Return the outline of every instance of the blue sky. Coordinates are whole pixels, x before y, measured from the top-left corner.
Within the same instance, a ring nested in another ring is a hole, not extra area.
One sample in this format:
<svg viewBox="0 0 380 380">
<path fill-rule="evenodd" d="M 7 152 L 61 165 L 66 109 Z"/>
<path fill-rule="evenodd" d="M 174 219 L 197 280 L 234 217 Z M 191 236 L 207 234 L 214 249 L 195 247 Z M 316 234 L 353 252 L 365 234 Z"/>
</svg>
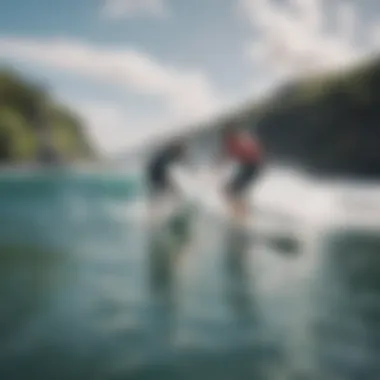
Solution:
<svg viewBox="0 0 380 380">
<path fill-rule="evenodd" d="M 104 153 L 111 153 L 153 135 L 188 127 L 235 108 L 249 97 L 259 96 L 289 76 L 304 75 L 310 72 L 342 67 L 377 51 L 380 38 L 377 16 L 380 9 L 375 0 L 362 0 L 360 8 L 355 8 L 355 2 L 338 0 L 56 0 L 2 0 L 0 16 L 0 62 L 13 66 L 46 83 L 54 95 L 77 110 L 84 119 L 91 138 Z"/>
</svg>

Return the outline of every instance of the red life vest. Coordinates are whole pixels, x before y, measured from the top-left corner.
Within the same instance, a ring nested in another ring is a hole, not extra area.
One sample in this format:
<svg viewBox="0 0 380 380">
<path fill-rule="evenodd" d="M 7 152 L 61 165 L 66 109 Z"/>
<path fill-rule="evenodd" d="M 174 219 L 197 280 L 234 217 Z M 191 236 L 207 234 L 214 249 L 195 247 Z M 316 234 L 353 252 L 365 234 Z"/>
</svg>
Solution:
<svg viewBox="0 0 380 380">
<path fill-rule="evenodd" d="M 241 136 L 237 135 L 237 136 L 231 138 L 227 140 L 226 146 L 228 155 L 232 158 L 242 163 L 258 163 L 261 158 L 261 150 L 258 143 L 254 139 L 249 137 Z"/>
</svg>

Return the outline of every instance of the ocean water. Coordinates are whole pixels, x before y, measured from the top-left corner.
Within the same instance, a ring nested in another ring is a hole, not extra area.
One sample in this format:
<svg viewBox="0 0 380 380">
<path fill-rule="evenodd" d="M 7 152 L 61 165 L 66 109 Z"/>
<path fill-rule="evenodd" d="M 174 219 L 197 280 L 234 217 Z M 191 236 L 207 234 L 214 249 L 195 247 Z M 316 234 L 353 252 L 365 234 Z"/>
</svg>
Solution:
<svg viewBox="0 0 380 380">
<path fill-rule="evenodd" d="M 263 241 L 250 234 L 242 234 L 206 213 L 179 203 L 172 204 L 173 211 L 164 218 L 150 217 L 143 183 L 138 175 L 127 172 L 67 170 L 63 171 L 11 171 L 0 174 L 0 378 L 5 380 L 80 379 L 114 380 L 119 379 L 224 379 L 229 380 L 266 379 L 358 379 L 379 380 L 380 373 L 380 237 L 370 231 L 318 231 L 292 244 Z"/>
</svg>

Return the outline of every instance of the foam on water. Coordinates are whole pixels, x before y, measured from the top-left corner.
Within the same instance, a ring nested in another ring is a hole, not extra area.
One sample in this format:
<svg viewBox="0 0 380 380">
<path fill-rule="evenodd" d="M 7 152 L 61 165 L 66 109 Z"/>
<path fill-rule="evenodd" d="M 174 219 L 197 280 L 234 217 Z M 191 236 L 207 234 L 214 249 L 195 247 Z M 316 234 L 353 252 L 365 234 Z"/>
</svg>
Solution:
<svg viewBox="0 0 380 380">
<path fill-rule="evenodd" d="M 0 369 L 12 367 L 21 369 L 24 360 L 43 369 L 55 360 L 71 354 L 73 358 L 65 368 L 81 371 L 80 362 L 108 371 L 109 366 L 115 365 L 115 376 L 126 379 L 136 358 L 143 368 L 148 368 L 154 360 L 164 360 L 177 365 L 179 355 L 183 355 L 193 369 L 191 349 L 203 364 L 213 360 L 220 376 L 207 373 L 207 365 L 199 367 L 193 377 L 179 376 L 173 378 L 248 378 L 267 379 L 273 376 L 255 376 L 240 369 L 262 362 L 262 351 L 286 349 L 285 365 L 293 362 L 310 363 L 317 350 L 332 362 L 339 360 L 341 367 L 364 368 L 369 366 L 363 355 L 352 361 L 355 351 L 348 352 L 330 332 L 326 338 L 321 336 L 318 350 L 314 348 L 316 339 L 310 329 L 320 313 L 322 322 L 334 332 L 345 323 L 350 325 L 354 312 L 347 307 L 365 312 L 379 305 L 379 286 L 366 283 L 370 276 L 373 283 L 379 278 L 374 254 L 371 264 L 364 268 L 362 244 L 358 244 L 349 260 L 344 246 L 337 252 L 315 245 L 320 239 L 314 227 L 319 224 L 329 229 L 332 214 L 339 225 L 341 194 L 361 200 L 364 193 L 372 206 L 377 202 L 375 188 L 319 182 L 290 170 L 273 168 L 261 178 L 252 194 L 252 202 L 266 208 L 274 221 L 287 215 L 302 220 L 303 228 L 310 232 L 300 255 L 286 255 L 274 246 L 257 243 L 255 239 L 244 244 L 231 229 L 202 214 L 191 220 L 195 237 L 188 246 L 179 242 L 169 228 L 150 230 L 144 224 L 179 206 L 168 198 L 148 205 L 143 196 L 111 191 L 101 178 L 115 184 L 113 173 L 88 173 L 79 178 L 72 174 L 59 177 L 45 173 L 45 180 L 29 174 L 9 181 L 1 187 L 0 217 L 2 222 L 2 235 L 8 239 L 14 231 L 14 241 L 26 243 L 31 239 L 64 251 L 65 263 L 57 262 L 57 270 L 65 271 L 66 280 L 50 286 L 45 282 L 41 289 L 52 291 L 52 296 L 30 326 L 17 327 L 17 336 Z M 211 173 L 204 169 L 192 177 L 183 172 L 184 190 L 207 204 L 222 207 L 214 197 L 229 173 L 216 171 Z M 7 309 L 22 310 L 22 297 L 32 287 L 18 281 L 17 272 L 22 280 L 34 267 L 28 261 L 17 259 L 12 272 L 3 265 L 2 279 L 9 277 L 11 281 L 2 288 L 2 294 L 13 288 Z M 173 275 L 174 281 L 168 288 L 175 299 L 164 303 L 153 297 L 158 288 L 155 283 L 150 287 L 148 265 L 157 265 L 165 280 Z M 349 290 L 348 265 L 353 272 L 361 274 L 362 287 L 372 287 L 370 296 L 356 291 L 355 303 L 342 292 L 335 296 L 339 282 Z M 350 327 L 354 344 L 375 334 L 378 329 L 368 327 L 358 339 L 354 327 Z M 336 257 L 336 263 L 329 282 L 320 273 L 328 273 L 321 263 Z M 314 279 L 320 288 L 319 297 L 327 304 L 310 297 Z M 45 345 L 47 341 L 62 346 L 62 355 Z M 120 171 L 118 181 L 128 183 L 129 177 Z M 330 310 L 333 305 L 343 311 L 334 315 Z M 249 346 L 253 348 L 244 356 L 241 351 Z M 64 368 L 57 366 L 53 374 L 61 373 Z M 22 342 L 28 342 L 28 348 L 23 350 Z M 231 369 L 231 360 L 235 360 L 237 366 Z M 148 264 L 154 255 L 156 264 Z M 35 273 L 38 279 L 45 278 L 39 273 Z M 55 273 L 51 277 L 55 282 L 58 277 Z"/>
<path fill-rule="evenodd" d="M 277 168 L 269 168 L 258 180 L 248 195 L 249 202 L 254 213 L 260 212 L 261 218 L 271 214 L 278 219 L 284 217 L 288 221 L 292 219 L 302 225 L 309 225 L 313 228 L 333 228 L 341 226 L 371 228 L 376 230 L 380 229 L 380 184 L 328 181 L 314 178 L 291 169 Z M 217 171 L 203 168 L 197 171 L 187 171 L 183 168 L 178 167 L 173 170 L 173 177 L 185 195 L 195 202 L 200 202 L 222 217 L 228 215 L 226 203 L 223 198 L 221 190 L 231 171 L 231 167 L 224 171 Z"/>
</svg>

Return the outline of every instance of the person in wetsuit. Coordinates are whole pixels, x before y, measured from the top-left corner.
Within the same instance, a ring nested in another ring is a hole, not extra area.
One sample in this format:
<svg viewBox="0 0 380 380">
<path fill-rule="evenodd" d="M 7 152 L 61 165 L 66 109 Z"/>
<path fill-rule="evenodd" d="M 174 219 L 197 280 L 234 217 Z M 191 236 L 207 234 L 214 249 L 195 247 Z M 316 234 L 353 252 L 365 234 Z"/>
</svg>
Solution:
<svg viewBox="0 0 380 380">
<path fill-rule="evenodd" d="M 226 156 L 236 162 L 238 165 L 237 171 L 229 182 L 224 190 L 228 198 L 232 203 L 233 211 L 240 216 L 244 215 L 246 211 L 244 200 L 244 196 L 249 187 L 256 179 L 262 164 L 262 149 L 259 142 L 253 135 L 246 131 L 240 131 L 233 128 L 229 128 L 224 132 L 223 139 L 223 150 Z"/>
<path fill-rule="evenodd" d="M 185 149 L 183 143 L 180 141 L 175 141 L 170 143 L 166 146 L 158 151 L 150 160 L 148 164 L 147 171 L 148 186 L 149 186 L 152 195 L 162 194 L 166 192 L 174 190 L 170 182 L 168 172 L 171 165 L 175 163 L 183 157 Z"/>
</svg>

